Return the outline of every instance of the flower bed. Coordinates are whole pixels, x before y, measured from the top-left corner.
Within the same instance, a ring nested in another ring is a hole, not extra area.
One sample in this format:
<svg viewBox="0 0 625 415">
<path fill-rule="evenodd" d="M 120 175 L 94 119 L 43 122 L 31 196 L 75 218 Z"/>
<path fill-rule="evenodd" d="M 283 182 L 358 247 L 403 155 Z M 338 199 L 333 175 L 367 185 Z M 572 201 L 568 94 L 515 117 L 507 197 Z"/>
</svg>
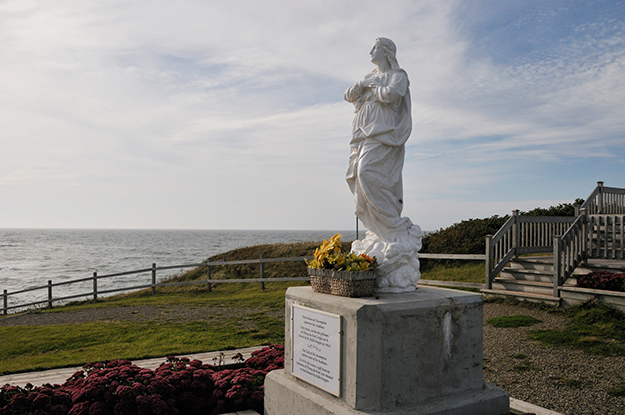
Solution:
<svg viewBox="0 0 625 415">
<path fill-rule="evenodd" d="M 198 360 L 171 357 L 155 370 L 141 368 L 124 359 L 89 365 L 69 378 L 63 385 L 44 385 L 38 388 L 28 384 L 25 388 L 6 385 L 0 388 L 0 415 L 104 415 L 161 414 L 165 415 L 190 414 L 216 414 L 251 409 L 263 413 L 264 381 L 267 372 L 284 367 L 284 348 L 280 345 L 272 345 L 252 353 L 252 357 L 246 360 L 243 368 L 219 370 Z"/>
<path fill-rule="evenodd" d="M 46 384 L 40 387 L 29 385 L 24 387 L 5 385 L 0 388 L 0 415 L 146 415 L 150 414 L 173 415 L 216 414 L 253 409 L 262 415 L 264 400 L 264 379 L 268 372 L 284 368 L 284 346 L 272 345 L 254 352 L 244 363 L 244 367 L 233 370 L 229 369 L 219 370 L 198 360 L 170 357 L 155 370 L 141 368 L 124 359 L 88 365 L 73 375 L 62 385 Z M 529 413 L 522 415 L 536 415 Z"/>
<path fill-rule="evenodd" d="M 586 275 L 578 277 L 576 286 L 582 288 L 605 290 L 621 292 L 625 292 L 625 273 L 615 273 L 608 271 L 599 271 L 595 272 L 592 272 Z"/>
</svg>

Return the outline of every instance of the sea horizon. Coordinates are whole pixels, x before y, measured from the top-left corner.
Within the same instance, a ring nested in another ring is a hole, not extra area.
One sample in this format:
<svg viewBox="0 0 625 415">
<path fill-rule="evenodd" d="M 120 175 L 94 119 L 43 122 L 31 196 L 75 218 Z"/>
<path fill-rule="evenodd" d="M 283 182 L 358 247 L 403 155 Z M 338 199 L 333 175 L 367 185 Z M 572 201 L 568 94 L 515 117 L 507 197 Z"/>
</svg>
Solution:
<svg viewBox="0 0 625 415">
<path fill-rule="evenodd" d="M 356 231 L 310 230 L 240 230 L 156 229 L 131 229 L 37 228 L 0 228 L 0 293 L 5 289 L 9 292 L 19 291 L 29 287 L 46 285 L 48 281 L 59 283 L 92 276 L 94 271 L 101 275 L 150 268 L 154 262 L 159 266 L 176 266 L 200 263 L 212 256 L 222 254 L 235 249 L 257 245 L 279 243 L 315 242 L 330 238 L 337 233 L 342 233 L 344 242 L 355 239 Z M 32 293 L 18 294 L 12 301 L 26 302 L 38 300 L 46 293 L 38 292 L 34 297 Z M 107 278 L 108 288 L 126 284 L 135 277 Z M 181 272 L 179 268 L 158 273 L 159 281 Z M 364 229 L 359 235 L 364 237 Z"/>
</svg>

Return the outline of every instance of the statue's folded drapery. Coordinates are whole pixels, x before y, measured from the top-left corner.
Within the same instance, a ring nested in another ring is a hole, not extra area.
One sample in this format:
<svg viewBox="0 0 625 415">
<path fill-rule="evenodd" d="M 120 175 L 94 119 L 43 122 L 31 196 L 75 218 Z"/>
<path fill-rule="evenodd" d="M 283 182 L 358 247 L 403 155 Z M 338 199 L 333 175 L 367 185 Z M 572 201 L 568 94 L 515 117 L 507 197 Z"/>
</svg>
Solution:
<svg viewBox="0 0 625 415">
<path fill-rule="evenodd" d="M 400 70 L 377 75 L 371 72 L 365 79 L 375 78 L 382 86 L 371 88 L 363 88 L 356 84 L 346 91 L 344 99 L 355 104 L 356 114 L 354 119 L 349 162 L 346 178 L 355 200 L 355 212 L 365 227 L 387 241 L 393 241 L 399 232 L 409 229 L 412 225 L 409 219 L 401 217 L 403 200 L 402 172 L 404 161 L 404 145 L 410 134 L 412 125 L 410 109 L 410 96 L 407 76 L 404 71 Z"/>
<path fill-rule="evenodd" d="M 403 208 L 403 192 L 402 173 L 404 161 L 405 145 L 412 131 L 411 102 L 408 76 L 398 65 L 395 57 L 396 47 L 390 39 L 378 38 L 371 52 L 372 61 L 379 67 L 346 91 L 344 99 L 354 104 L 355 108 L 349 162 L 346 177 L 347 182 L 354 196 L 356 215 L 367 229 L 366 237 L 352 243 L 352 253 L 374 255 L 380 264 L 378 283 L 378 291 L 402 292 L 414 290 L 420 277 L 418 251 L 421 247 L 422 235 L 420 227 L 413 224 L 409 218 L 401 216 Z"/>
</svg>

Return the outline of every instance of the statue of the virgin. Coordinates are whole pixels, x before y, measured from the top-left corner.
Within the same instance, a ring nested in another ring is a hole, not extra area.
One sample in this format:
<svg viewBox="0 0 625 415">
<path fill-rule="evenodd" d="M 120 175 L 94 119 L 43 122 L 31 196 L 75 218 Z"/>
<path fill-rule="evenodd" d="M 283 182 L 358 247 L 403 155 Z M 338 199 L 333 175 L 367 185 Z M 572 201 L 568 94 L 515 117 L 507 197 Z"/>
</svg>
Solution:
<svg viewBox="0 0 625 415">
<path fill-rule="evenodd" d="M 420 278 L 418 252 L 421 247 L 422 232 L 419 226 L 412 223 L 409 218 L 401 216 L 403 205 L 402 171 L 404 162 L 405 146 L 412 129 L 411 106 L 408 75 L 399 65 L 396 56 L 396 46 L 389 38 L 378 38 L 370 52 L 372 63 L 377 67 L 345 92 L 345 99 L 355 106 L 352 137 L 350 144 L 350 155 L 346 179 L 355 199 L 355 213 L 367 230 L 365 239 L 353 241 L 352 252 L 358 254 L 363 253 L 376 257 L 379 264 L 378 292 L 403 292 L 415 290 L 417 282 Z"/>
</svg>

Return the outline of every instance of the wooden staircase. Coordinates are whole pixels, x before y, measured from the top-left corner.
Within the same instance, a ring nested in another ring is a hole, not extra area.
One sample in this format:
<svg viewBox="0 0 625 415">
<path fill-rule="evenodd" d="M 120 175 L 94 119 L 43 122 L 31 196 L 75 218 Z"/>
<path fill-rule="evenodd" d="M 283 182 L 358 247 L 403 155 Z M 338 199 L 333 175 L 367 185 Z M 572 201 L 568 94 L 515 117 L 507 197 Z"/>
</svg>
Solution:
<svg viewBox="0 0 625 415">
<path fill-rule="evenodd" d="M 521 300 L 544 303 L 554 305 L 560 305 L 561 298 L 553 296 L 553 283 L 554 273 L 552 256 L 533 256 L 513 258 L 493 281 L 491 289 L 481 289 L 486 296 L 514 297 Z M 623 272 L 625 268 L 625 262 L 616 260 L 595 260 L 591 259 L 586 263 L 577 267 L 572 276 L 568 278 L 563 287 L 576 287 L 577 277 L 595 271 L 606 270 L 614 272 Z"/>
<path fill-rule="evenodd" d="M 493 235 L 486 235 L 486 269 L 483 293 L 487 295 L 506 295 L 533 301 L 560 304 L 563 293 L 568 296 L 564 301 L 573 301 L 569 293 L 578 292 L 580 288 L 575 288 L 577 276 L 587 274 L 592 271 L 607 270 L 621 272 L 625 269 L 625 188 L 606 187 L 600 180 L 597 186 L 585 201 L 576 209 L 575 216 L 540 216 L 520 215 L 518 210 L 514 210 L 504 225 Z M 553 256 L 528 256 L 549 253 Z"/>
<path fill-rule="evenodd" d="M 553 296 L 553 257 L 541 256 L 536 257 L 527 257 L 513 258 L 501 272 L 492 282 L 492 289 L 483 289 L 482 291 L 485 295 L 513 297 L 522 300 L 545 303 L 555 305 L 560 305 L 560 299 Z"/>
</svg>

